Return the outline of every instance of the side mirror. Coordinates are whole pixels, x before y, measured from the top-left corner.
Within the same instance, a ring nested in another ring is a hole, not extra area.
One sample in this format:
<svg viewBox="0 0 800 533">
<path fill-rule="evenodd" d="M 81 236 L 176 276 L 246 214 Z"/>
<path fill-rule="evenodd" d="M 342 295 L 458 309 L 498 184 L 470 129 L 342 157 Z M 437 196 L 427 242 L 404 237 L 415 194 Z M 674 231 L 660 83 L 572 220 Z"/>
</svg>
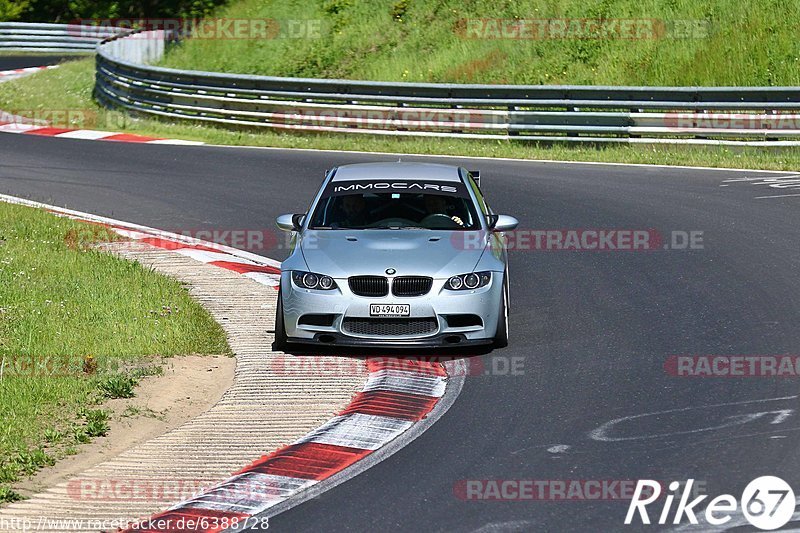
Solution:
<svg viewBox="0 0 800 533">
<path fill-rule="evenodd" d="M 284 231 L 299 231 L 301 228 L 306 214 L 285 214 L 277 217 L 276 221 L 278 228 Z"/>
<path fill-rule="evenodd" d="M 516 218 L 506 215 L 489 215 L 488 220 L 490 229 L 495 232 L 502 232 L 514 230 L 518 226 L 519 222 Z"/>
</svg>

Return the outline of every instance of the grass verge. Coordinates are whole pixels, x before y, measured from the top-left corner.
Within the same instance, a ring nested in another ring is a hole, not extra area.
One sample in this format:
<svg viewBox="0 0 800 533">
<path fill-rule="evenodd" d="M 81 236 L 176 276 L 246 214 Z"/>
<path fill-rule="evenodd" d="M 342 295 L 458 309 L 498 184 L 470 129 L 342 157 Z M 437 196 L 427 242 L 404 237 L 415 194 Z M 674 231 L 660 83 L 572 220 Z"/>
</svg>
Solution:
<svg viewBox="0 0 800 533">
<path fill-rule="evenodd" d="M 394 0 L 387 2 L 361 2 L 354 0 L 236 0 L 213 15 L 226 20 L 275 20 L 270 39 L 247 38 L 248 32 L 229 34 L 206 29 L 200 38 L 187 40 L 163 59 L 163 66 L 188 69 L 267 75 L 400 81 L 531 84 L 739 86 L 800 85 L 800 58 L 795 37 L 800 17 L 800 4 L 778 0 L 556 0 L 507 0 Z M 593 34 L 588 21 L 606 21 L 605 30 Z M 515 33 L 512 24 L 519 19 L 527 21 L 524 32 Z M 638 28 L 634 32 L 617 32 L 625 24 Z"/>
<path fill-rule="evenodd" d="M 161 357 L 183 354 L 209 354 L 230 353 L 223 330 L 199 304 L 192 300 L 181 284 L 136 264 L 92 249 L 91 244 L 118 238 L 105 228 L 58 217 L 41 210 L 0 202 L 0 420 L 0 502 L 18 498 L 8 485 L 74 451 L 76 446 L 108 432 L 108 414 L 101 406 L 109 398 L 130 397 L 139 378 L 159 372 Z"/>
<path fill-rule="evenodd" d="M 150 118 L 132 118 L 125 114 L 100 108 L 92 99 L 94 68 L 92 58 L 64 63 L 61 68 L 42 72 L 32 76 L 0 84 L 0 109 L 30 117 L 49 119 L 57 112 L 59 117 L 72 116 L 77 121 L 57 126 L 120 131 L 163 137 L 200 141 L 212 144 L 355 151 L 433 154 L 464 156 L 499 157 L 672 165 L 683 165 L 781 170 L 794 170 L 800 167 L 800 148 L 716 147 L 640 145 L 636 146 L 586 146 L 544 145 L 516 141 L 492 140 L 390 138 L 368 135 L 318 134 L 264 130 L 237 130 L 185 122 L 172 123 Z"/>
</svg>

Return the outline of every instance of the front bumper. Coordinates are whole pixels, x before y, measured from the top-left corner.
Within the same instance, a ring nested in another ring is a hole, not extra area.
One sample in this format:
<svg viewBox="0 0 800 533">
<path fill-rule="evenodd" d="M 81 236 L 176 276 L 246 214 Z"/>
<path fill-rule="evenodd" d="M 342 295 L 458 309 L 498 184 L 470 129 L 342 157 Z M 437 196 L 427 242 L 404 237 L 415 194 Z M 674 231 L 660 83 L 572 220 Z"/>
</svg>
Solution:
<svg viewBox="0 0 800 533">
<path fill-rule="evenodd" d="M 390 295 L 380 298 L 363 297 L 351 293 L 346 279 L 336 279 L 337 289 L 326 291 L 299 288 L 292 282 L 290 272 L 283 272 L 281 278 L 281 292 L 283 300 L 284 322 L 288 341 L 294 343 L 348 346 L 376 346 L 402 348 L 446 347 L 487 344 L 493 341 L 497 326 L 502 298 L 503 272 L 493 272 L 492 279 L 488 285 L 471 291 L 450 291 L 444 289 L 445 279 L 435 279 L 429 293 L 423 296 L 411 297 L 399 297 Z M 346 325 L 348 319 L 370 319 L 369 306 L 375 304 L 410 304 L 410 319 L 423 319 L 429 322 L 435 321 L 435 327 L 421 334 L 354 334 Z M 307 315 L 332 315 L 331 325 L 313 325 L 301 322 L 301 318 Z M 468 315 L 479 317 L 477 323 L 465 326 L 453 325 L 456 321 L 453 317 Z"/>
<path fill-rule="evenodd" d="M 477 339 L 468 339 L 462 334 L 441 334 L 423 338 L 409 339 L 377 339 L 338 334 L 316 334 L 313 339 L 289 337 L 286 342 L 298 344 L 314 344 L 353 347 L 411 348 L 443 348 L 461 346 L 474 346 L 492 344 L 492 339 L 483 338 Z"/>
</svg>

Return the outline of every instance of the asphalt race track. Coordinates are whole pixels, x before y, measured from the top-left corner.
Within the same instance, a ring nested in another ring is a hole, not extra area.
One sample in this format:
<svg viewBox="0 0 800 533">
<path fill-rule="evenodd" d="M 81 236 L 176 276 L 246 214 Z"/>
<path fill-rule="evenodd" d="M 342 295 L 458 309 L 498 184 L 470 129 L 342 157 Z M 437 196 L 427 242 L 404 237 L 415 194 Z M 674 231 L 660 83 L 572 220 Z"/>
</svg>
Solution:
<svg viewBox="0 0 800 533">
<path fill-rule="evenodd" d="M 7 70 L 30 67 L 50 65 L 54 65 L 59 63 L 63 60 L 82 56 L 46 55 L 36 55 L 6 56 L 0 55 L 0 71 Z"/>
<path fill-rule="evenodd" d="M 483 188 L 495 210 L 520 218 L 520 229 L 655 229 L 669 242 L 672 231 L 703 231 L 702 250 L 616 251 L 511 251 L 511 345 L 481 357 L 487 375 L 470 375 L 452 409 L 426 433 L 387 460 L 329 492 L 271 520 L 271 531 L 574 531 L 642 529 L 622 526 L 628 504 L 620 501 L 464 501 L 464 480 L 699 480 L 712 497 L 726 492 L 738 498 L 747 482 L 761 475 L 778 475 L 797 488 L 800 483 L 800 416 L 797 411 L 800 378 L 692 378 L 671 376 L 663 367 L 672 355 L 758 355 L 797 354 L 800 343 L 800 226 L 797 222 L 800 196 L 764 197 L 792 194 L 793 189 L 770 187 L 779 174 L 690 169 L 405 157 L 402 159 L 454 162 L 482 170 Z M 0 192 L 170 230 L 272 228 L 277 214 L 305 211 L 327 167 L 350 162 L 393 160 L 397 156 L 296 151 L 120 144 L 0 134 Z M 265 252 L 281 260 L 281 249 Z M 661 506 L 650 513 L 657 521 Z"/>
</svg>

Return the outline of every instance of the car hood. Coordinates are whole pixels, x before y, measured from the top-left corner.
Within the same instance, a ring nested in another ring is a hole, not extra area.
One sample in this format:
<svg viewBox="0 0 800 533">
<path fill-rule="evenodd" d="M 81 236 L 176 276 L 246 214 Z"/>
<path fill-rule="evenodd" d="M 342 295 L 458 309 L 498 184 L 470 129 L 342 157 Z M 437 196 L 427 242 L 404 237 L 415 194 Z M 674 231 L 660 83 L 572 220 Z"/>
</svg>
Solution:
<svg viewBox="0 0 800 533">
<path fill-rule="evenodd" d="M 396 269 L 396 275 L 419 275 L 437 278 L 446 278 L 456 274 L 471 272 L 477 264 L 486 246 L 487 237 L 485 232 L 414 230 L 307 230 L 303 235 L 300 244 L 301 251 L 310 271 L 341 278 L 358 275 L 385 275 L 388 268 Z"/>
</svg>

